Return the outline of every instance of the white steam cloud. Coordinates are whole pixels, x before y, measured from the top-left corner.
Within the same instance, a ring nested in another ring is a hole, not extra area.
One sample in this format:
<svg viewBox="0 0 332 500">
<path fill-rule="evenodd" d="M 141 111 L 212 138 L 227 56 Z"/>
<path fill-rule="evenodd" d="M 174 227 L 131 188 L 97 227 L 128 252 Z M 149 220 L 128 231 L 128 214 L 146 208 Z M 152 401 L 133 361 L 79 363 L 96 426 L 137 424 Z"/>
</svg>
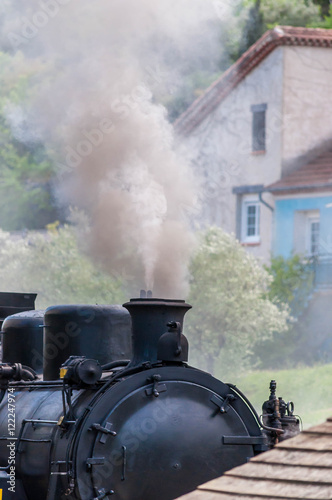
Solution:
<svg viewBox="0 0 332 500">
<path fill-rule="evenodd" d="M 23 53 L 25 66 L 30 64 L 38 68 L 30 79 L 30 105 L 25 108 L 8 107 L 8 115 L 18 136 L 28 141 L 42 140 L 54 151 L 59 169 L 59 191 L 61 199 L 85 210 L 91 222 L 86 241 L 90 255 L 109 272 L 125 273 L 133 282 L 136 293 L 138 287 L 153 288 L 155 296 L 182 296 L 186 280 L 186 268 L 192 247 L 192 237 L 183 213 L 195 203 L 194 184 L 190 169 L 176 154 L 173 143 L 173 131 L 164 108 L 155 103 L 155 92 L 172 92 L 182 78 L 194 68 L 215 68 L 220 55 L 218 49 L 219 26 L 218 11 L 219 2 L 202 0 L 33 0 L 28 3 L 13 0 L 3 2 L 0 11 L 2 30 L 1 46 L 6 50 Z"/>
</svg>

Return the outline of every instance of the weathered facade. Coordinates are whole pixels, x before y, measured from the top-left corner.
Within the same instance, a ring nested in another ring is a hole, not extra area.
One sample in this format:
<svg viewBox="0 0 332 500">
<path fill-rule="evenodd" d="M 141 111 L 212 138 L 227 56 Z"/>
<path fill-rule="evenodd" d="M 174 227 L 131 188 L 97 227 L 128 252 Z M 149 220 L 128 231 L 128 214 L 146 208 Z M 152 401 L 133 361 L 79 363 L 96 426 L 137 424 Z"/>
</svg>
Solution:
<svg viewBox="0 0 332 500">
<path fill-rule="evenodd" d="M 201 204 L 196 216 L 201 226 L 212 224 L 223 227 L 226 231 L 235 233 L 239 240 L 256 256 L 268 261 L 272 251 L 279 253 L 278 241 L 281 235 L 276 233 L 275 216 L 276 200 L 275 193 L 267 188 L 307 163 L 329 147 L 332 136 L 332 121 L 329 106 L 332 84 L 332 34 L 331 30 L 278 27 L 264 35 L 178 119 L 176 126 L 181 150 L 189 158 L 200 181 Z M 326 196 L 331 196 L 332 190 L 324 192 Z M 297 249 L 293 245 L 291 252 Z"/>
<path fill-rule="evenodd" d="M 314 257 L 316 268 L 316 283 L 320 285 L 332 285 L 332 151 L 330 150 L 279 180 L 266 188 L 275 196 L 275 239 L 273 247 L 274 254 L 288 257 L 293 253 Z"/>
</svg>

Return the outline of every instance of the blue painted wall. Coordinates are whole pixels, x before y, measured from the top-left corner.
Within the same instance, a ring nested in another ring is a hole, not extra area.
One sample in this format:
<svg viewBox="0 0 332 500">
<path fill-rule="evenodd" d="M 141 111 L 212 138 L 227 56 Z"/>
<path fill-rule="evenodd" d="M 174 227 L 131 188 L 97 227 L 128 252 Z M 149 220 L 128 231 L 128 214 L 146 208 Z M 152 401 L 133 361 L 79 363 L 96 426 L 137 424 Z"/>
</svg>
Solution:
<svg viewBox="0 0 332 500">
<path fill-rule="evenodd" d="M 293 252 L 294 222 L 294 215 L 296 211 L 313 210 L 320 210 L 320 241 L 324 240 L 324 247 L 327 246 L 330 248 L 330 252 L 332 255 L 332 206 L 327 207 L 328 204 L 332 205 L 332 196 L 290 199 L 276 200 L 275 211 L 275 223 L 274 232 L 273 255 L 280 255 L 286 258 L 290 257 Z"/>
</svg>

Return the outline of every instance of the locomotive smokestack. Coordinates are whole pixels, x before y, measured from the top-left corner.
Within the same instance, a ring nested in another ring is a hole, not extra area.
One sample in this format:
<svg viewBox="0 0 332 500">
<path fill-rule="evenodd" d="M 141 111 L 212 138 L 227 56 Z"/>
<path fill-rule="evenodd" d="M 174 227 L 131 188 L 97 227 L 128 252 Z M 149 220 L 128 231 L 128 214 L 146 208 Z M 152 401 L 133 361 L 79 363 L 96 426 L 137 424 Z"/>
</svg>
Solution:
<svg viewBox="0 0 332 500">
<path fill-rule="evenodd" d="M 157 350 L 158 352 L 158 342 L 160 338 L 167 330 L 167 324 L 171 322 L 179 322 L 183 330 L 184 315 L 192 306 L 188 304 L 183 300 L 177 300 L 146 298 L 140 298 L 132 299 L 123 305 L 130 313 L 132 320 L 132 330 L 133 358 L 129 366 L 137 366 L 147 361 L 154 363 L 158 361 Z"/>
<path fill-rule="evenodd" d="M 153 296 L 153 292 L 150 290 L 146 291 L 143 289 L 141 290 L 140 291 L 140 297 L 141 299 L 146 298 L 152 298 Z"/>
</svg>

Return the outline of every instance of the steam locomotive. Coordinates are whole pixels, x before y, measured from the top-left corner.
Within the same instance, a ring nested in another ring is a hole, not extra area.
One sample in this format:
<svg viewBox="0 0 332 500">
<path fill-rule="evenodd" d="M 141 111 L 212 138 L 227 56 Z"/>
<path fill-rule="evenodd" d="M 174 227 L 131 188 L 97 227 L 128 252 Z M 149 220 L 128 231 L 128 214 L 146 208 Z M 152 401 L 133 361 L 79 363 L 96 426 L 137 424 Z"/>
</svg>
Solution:
<svg viewBox="0 0 332 500">
<path fill-rule="evenodd" d="M 50 307 L 45 311 L 34 311 L 34 294 L 0 294 L 0 313 L 4 319 L 2 327 L 2 362 L 0 366 L 0 488 L 4 499 L 26 500 L 171 500 L 194 489 L 200 484 L 216 477 L 271 447 L 278 441 L 298 432 L 299 421 L 293 414 L 293 404 L 276 397 L 276 386 L 272 380 L 270 397 L 264 404 L 264 414 L 262 422 L 251 404 L 235 385 L 223 383 L 209 374 L 188 365 L 188 341 L 182 332 L 185 313 L 192 307 L 183 300 L 157 299 L 143 292 L 140 298 L 132 299 L 123 306 L 72 305 Z"/>
</svg>

